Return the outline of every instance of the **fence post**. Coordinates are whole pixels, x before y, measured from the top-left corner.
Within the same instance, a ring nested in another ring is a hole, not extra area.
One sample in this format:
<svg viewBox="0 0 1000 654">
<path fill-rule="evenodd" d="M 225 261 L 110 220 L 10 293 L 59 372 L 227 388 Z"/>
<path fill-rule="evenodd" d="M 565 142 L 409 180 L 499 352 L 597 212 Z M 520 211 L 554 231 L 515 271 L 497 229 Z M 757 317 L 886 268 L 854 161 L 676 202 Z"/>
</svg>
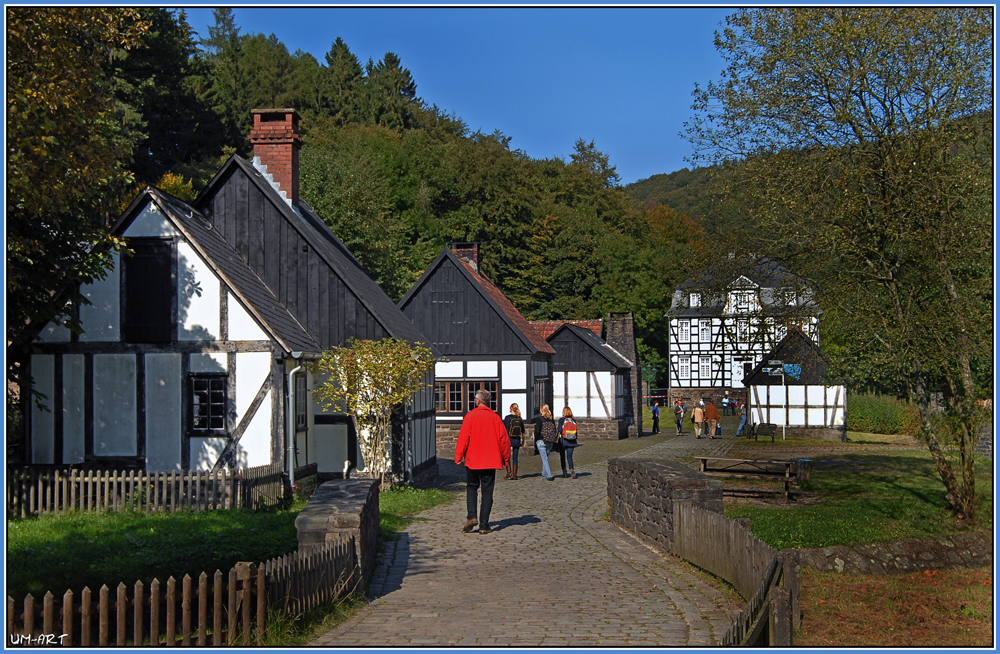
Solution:
<svg viewBox="0 0 1000 654">
<path fill-rule="evenodd" d="M 792 647 L 791 610 L 788 589 L 778 586 L 772 586 L 768 594 L 769 610 L 769 635 L 768 644 L 772 647 Z"/>
<path fill-rule="evenodd" d="M 143 634 L 144 612 L 145 605 L 144 586 L 141 580 L 137 580 L 134 586 L 134 591 L 133 604 L 134 608 L 133 615 L 133 642 L 135 647 L 142 647 L 144 638 Z"/>
<path fill-rule="evenodd" d="M 153 648 L 159 646 L 160 620 L 160 584 L 157 578 L 154 578 L 151 583 L 150 592 L 150 644 Z"/>
<path fill-rule="evenodd" d="M 782 579 L 782 586 L 789 590 L 792 629 L 798 629 L 801 625 L 801 604 L 800 600 L 801 580 L 801 571 L 798 551 L 793 550 L 787 550 L 778 554 L 783 566 Z"/>
<path fill-rule="evenodd" d="M 74 604 L 73 599 L 74 595 L 72 590 L 67 590 L 63 597 L 62 610 L 62 631 L 63 637 L 60 644 L 64 646 L 73 646 L 73 632 Z"/>
<path fill-rule="evenodd" d="M 81 646 L 86 647 L 90 646 L 92 638 L 92 592 L 88 587 L 84 588 L 81 594 Z"/>
</svg>

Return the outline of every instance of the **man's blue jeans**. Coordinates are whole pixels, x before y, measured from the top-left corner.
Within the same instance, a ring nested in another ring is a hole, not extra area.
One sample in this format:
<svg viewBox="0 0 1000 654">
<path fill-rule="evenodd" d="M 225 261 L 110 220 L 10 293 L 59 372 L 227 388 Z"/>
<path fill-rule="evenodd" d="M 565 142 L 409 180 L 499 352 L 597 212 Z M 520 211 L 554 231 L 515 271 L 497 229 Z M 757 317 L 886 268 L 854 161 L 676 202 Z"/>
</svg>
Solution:
<svg viewBox="0 0 1000 654">
<path fill-rule="evenodd" d="M 746 416 L 745 414 L 741 416 L 741 418 L 740 423 L 737 432 L 737 436 L 740 436 L 742 434 L 742 430 L 744 427 L 746 423 Z"/>
</svg>

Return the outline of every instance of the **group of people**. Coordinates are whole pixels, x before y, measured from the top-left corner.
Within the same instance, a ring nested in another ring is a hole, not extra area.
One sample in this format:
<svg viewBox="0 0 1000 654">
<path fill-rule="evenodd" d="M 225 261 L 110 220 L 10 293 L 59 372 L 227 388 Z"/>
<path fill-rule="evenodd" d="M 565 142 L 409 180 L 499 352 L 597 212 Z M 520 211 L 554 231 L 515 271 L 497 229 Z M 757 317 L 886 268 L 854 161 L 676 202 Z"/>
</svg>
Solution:
<svg viewBox="0 0 1000 654">
<path fill-rule="evenodd" d="M 496 471 L 502 468 L 506 471 L 505 479 L 518 480 L 518 450 L 523 446 L 526 435 L 525 423 L 517 403 L 510 405 L 510 413 L 502 420 L 490 407 L 491 393 L 482 388 L 475 394 L 475 408 L 466 415 L 462 424 L 455 450 L 455 464 L 466 466 L 467 498 L 467 520 L 462 529 L 466 534 L 478 530 L 481 535 L 491 533 L 489 519 L 492 508 Z M 541 405 L 539 415 L 534 420 L 534 433 L 535 447 L 542 458 L 542 477 L 548 481 L 555 480 L 550 468 L 548 457 L 551 452 L 559 451 L 563 477 L 578 478 L 574 468 L 573 451 L 578 446 L 576 421 L 571 408 L 565 407 L 561 418 L 556 422 L 548 405 Z M 477 496 L 481 490 L 481 501 L 477 518 Z"/>
<path fill-rule="evenodd" d="M 709 398 L 707 404 L 703 401 L 699 401 L 692 411 L 692 421 L 696 438 L 700 439 L 706 435 L 711 439 L 716 438 L 716 429 L 721 417 L 713 399 Z M 736 435 L 740 436 L 746 423 L 746 403 L 735 399 L 731 400 L 727 397 L 723 398 L 724 415 L 739 415 L 741 419 Z M 676 398 L 674 407 L 676 434 L 680 436 L 683 432 L 684 421 L 688 410 L 686 405 L 681 398 Z M 654 407 L 655 414 L 658 418 L 658 408 Z M 654 425 L 658 424 L 658 420 L 654 418 Z"/>
</svg>

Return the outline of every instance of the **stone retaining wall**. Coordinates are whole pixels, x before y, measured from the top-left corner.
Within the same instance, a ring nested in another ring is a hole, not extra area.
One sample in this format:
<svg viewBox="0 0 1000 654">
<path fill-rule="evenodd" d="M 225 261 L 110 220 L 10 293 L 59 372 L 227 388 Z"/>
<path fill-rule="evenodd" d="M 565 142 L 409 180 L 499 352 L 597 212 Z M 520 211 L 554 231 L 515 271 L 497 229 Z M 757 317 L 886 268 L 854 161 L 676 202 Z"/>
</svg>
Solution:
<svg viewBox="0 0 1000 654">
<path fill-rule="evenodd" d="M 379 481 L 371 479 L 329 480 L 320 485 L 295 521 L 300 550 L 348 535 L 355 537 L 360 574 L 365 588 L 369 584 L 374 570 L 379 532 Z"/>
<path fill-rule="evenodd" d="M 670 552 L 673 538 L 673 501 L 686 501 L 708 510 L 721 513 L 723 506 L 723 490 L 721 480 L 712 479 L 681 464 L 671 461 L 639 460 L 616 458 L 608 461 L 609 519 L 644 542 L 663 551 Z"/>
<path fill-rule="evenodd" d="M 576 418 L 578 426 L 578 439 L 582 441 L 591 440 L 617 440 L 624 439 L 629 437 L 629 427 L 627 418 L 613 419 Z"/>
<path fill-rule="evenodd" d="M 886 575 L 912 573 L 927 570 L 939 570 L 991 566 L 993 562 L 993 541 L 991 532 L 980 531 L 929 539 L 919 539 L 909 538 L 891 542 L 865 544 L 852 547 L 838 546 L 811 549 L 789 550 L 798 552 L 800 566 L 807 566 L 820 571 L 832 571 L 852 575 Z"/>
</svg>

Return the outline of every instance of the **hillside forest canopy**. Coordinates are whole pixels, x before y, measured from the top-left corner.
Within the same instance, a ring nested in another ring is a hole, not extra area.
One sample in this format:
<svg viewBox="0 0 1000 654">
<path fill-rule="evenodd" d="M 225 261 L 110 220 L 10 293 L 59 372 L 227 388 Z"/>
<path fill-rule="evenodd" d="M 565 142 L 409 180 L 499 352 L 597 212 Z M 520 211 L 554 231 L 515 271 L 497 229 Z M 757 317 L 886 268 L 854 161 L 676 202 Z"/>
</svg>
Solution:
<svg viewBox="0 0 1000 654">
<path fill-rule="evenodd" d="M 108 244 L 99 234 L 147 183 L 191 201 L 233 152 L 250 158 L 251 109 L 292 106 L 301 116 L 300 191 L 392 299 L 400 298 L 449 241 L 479 241 L 483 270 L 528 319 L 582 319 L 606 316 L 610 312 L 634 312 L 640 356 L 652 386 L 666 385 L 667 313 L 674 286 L 707 266 L 740 232 L 744 211 L 723 194 L 715 170 L 730 170 L 728 161 L 622 186 L 610 155 L 593 142 L 578 139 L 567 158 L 534 159 L 510 146 L 510 136 L 471 131 L 462 119 L 420 96 L 418 82 L 394 52 L 364 62 L 336 35 L 322 58 L 301 51 L 291 52 L 275 35 L 243 34 L 230 9 L 217 9 L 207 34 L 197 35 L 182 12 L 150 7 L 120 9 L 23 7 L 8 9 L 8 159 L 52 156 L 58 142 L 109 155 L 79 178 L 41 164 L 12 170 L 8 187 L 24 194 L 11 200 L 18 210 L 8 214 L 8 298 L 14 283 L 35 283 L 38 297 L 8 322 L 8 378 L 25 352 L 33 326 L 51 319 L 72 322 L 72 316 L 41 293 L 98 277 Z M 898 374 L 878 368 L 849 380 L 860 388 L 902 393 L 906 384 Z M 52 80 L 86 76 L 85 83 L 61 86 L 64 104 L 33 92 L 41 80 L 18 61 L 29 61 Z M 850 345 L 851 322 L 832 312 L 823 317 L 823 338 Z M 59 188 L 61 203 L 37 203 L 41 189 Z M 47 47 L 56 28 L 69 36 L 63 52 Z M 79 251 L 82 242 L 93 256 L 81 262 L 65 254 Z M 37 232 L 41 226 L 60 237 L 43 240 Z M 98 124 L 102 129 L 70 131 L 71 126 Z M 88 67 L 69 70 L 86 52 Z M 58 232 L 72 224 L 77 232 Z"/>
</svg>

